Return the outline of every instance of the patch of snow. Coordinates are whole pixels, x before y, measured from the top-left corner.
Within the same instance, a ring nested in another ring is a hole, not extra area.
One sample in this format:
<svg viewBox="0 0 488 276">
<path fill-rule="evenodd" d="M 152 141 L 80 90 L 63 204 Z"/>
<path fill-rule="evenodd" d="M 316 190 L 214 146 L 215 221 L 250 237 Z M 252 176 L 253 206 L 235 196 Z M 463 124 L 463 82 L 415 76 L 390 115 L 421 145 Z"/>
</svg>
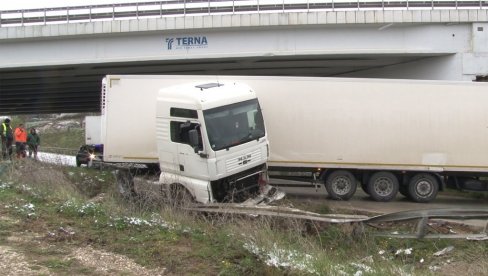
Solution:
<svg viewBox="0 0 488 276">
<path fill-rule="evenodd" d="M 319 274 L 313 267 L 312 262 L 316 260 L 311 255 L 299 252 L 295 250 L 290 250 L 279 248 L 275 242 L 271 249 L 260 248 L 254 241 L 249 241 L 244 243 L 243 247 L 247 250 L 261 259 L 269 266 L 280 267 L 286 267 L 306 272 L 310 274 Z"/>
<path fill-rule="evenodd" d="M 361 270 L 366 272 L 367 273 L 371 273 L 375 271 L 369 266 L 361 263 L 351 263 L 352 266 L 357 268 Z"/>
<path fill-rule="evenodd" d="M 76 160 L 74 156 L 50 153 L 42 152 L 38 152 L 38 157 L 39 161 L 52 164 L 66 166 L 76 166 Z"/>
<path fill-rule="evenodd" d="M 433 271 L 434 272 L 440 269 L 440 267 L 438 266 L 433 265 L 435 266 L 429 266 L 429 270 Z"/>
<path fill-rule="evenodd" d="M 454 249 L 454 246 L 449 246 L 441 250 L 434 253 L 433 255 L 436 256 L 440 256 L 445 254 L 448 253 Z"/>
</svg>

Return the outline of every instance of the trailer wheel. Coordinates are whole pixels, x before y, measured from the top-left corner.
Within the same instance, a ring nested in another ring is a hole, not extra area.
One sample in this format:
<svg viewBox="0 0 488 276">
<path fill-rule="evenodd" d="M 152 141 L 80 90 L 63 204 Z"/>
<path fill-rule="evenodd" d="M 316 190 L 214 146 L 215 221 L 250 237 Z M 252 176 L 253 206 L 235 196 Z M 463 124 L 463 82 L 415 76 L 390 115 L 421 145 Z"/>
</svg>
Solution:
<svg viewBox="0 0 488 276">
<path fill-rule="evenodd" d="M 375 172 L 371 177 L 368 182 L 368 187 L 369 195 L 376 201 L 389 201 L 393 200 L 398 192 L 399 187 L 399 183 L 397 177 L 393 173 L 389 172 Z"/>
<path fill-rule="evenodd" d="M 414 201 L 422 203 L 426 203 L 431 201 L 435 198 L 437 194 L 439 189 L 439 185 L 438 181 L 435 177 L 430 174 L 426 173 L 421 173 L 414 175 L 411 179 L 409 183 L 408 191 L 409 191 L 410 198 Z"/>
<path fill-rule="evenodd" d="M 332 199 L 339 200 L 349 200 L 354 194 L 356 190 L 357 186 L 357 180 L 351 172 L 344 170 L 339 170 L 331 173 L 327 178 L 325 184 L 326 189 L 329 195 Z"/>
</svg>

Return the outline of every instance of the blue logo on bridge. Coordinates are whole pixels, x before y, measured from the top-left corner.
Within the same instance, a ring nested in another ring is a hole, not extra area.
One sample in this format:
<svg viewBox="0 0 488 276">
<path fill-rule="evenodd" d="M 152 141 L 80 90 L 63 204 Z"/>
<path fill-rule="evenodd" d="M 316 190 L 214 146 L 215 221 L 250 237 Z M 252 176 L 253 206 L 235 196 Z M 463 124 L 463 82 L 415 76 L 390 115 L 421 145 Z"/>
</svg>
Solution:
<svg viewBox="0 0 488 276">
<path fill-rule="evenodd" d="M 188 36 L 186 37 L 176 37 L 166 38 L 165 40 L 167 45 L 167 49 L 169 50 L 186 49 L 190 49 L 207 48 L 208 46 L 208 40 L 206 36 Z"/>
</svg>

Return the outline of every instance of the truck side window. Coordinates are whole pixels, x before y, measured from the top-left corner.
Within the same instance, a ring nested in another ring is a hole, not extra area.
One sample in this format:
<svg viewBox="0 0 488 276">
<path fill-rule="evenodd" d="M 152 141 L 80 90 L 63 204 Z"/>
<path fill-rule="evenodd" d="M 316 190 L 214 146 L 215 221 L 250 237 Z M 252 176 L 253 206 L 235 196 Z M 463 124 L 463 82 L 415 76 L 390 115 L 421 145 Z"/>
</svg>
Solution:
<svg viewBox="0 0 488 276">
<path fill-rule="evenodd" d="M 189 124 L 186 122 L 171 121 L 170 124 L 171 141 L 173 142 L 190 145 L 189 135 L 189 131 L 193 129 L 198 128 L 197 129 L 199 136 L 199 147 L 202 151 L 203 149 L 203 144 L 201 135 L 201 131 L 199 125 L 195 123 L 191 123 Z"/>
</svg>

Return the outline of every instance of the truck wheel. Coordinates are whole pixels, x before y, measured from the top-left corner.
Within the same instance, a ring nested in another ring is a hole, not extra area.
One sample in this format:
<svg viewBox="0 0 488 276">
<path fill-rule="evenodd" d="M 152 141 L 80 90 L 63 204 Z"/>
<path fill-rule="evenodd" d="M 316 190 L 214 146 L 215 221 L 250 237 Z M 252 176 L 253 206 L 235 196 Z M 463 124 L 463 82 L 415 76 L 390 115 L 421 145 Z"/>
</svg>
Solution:
<svg viewBox="0 0 488 276">
<path fill-rule="evenodd" d="M 137 194 L 135 191 L 133 177 L 128 170 L 116 170 L 114 173 L 115 175 L 117 186 L 118 191 L 123 197 L 127 199 L 135 197 Z"/>
<path fill-rule="evenodd" d="M 393 173 L 389 172 L 375 172 L 371 177 L 368 182 L 368 187 L 369 195 L 376 201 L 389 201 L 393 200 L 398 192 L 399 187 L 399 183 L 397 177 Z"/>
<path fill-rule="evenodd" d="M 426 203 L 431 201 L 435 198 L 437 194 L 439 189 L 439 185 L 438 181 L 435 177 L 430 174 L 426 173 L 420 173 L 413 176 L 410 181 L 408 189 L 410 198 L 415 202 Z"/>
<path fill-rule="evenodd" d="M 328 193 L 331 198 L 337 200 L 349 200 L 354 194 L 356 190 L 357 186 L 357 180 L 351 172 L 343 170 L 335 171 L 328 176 L 326 180 L 325 186 Z"/>
</svg>

